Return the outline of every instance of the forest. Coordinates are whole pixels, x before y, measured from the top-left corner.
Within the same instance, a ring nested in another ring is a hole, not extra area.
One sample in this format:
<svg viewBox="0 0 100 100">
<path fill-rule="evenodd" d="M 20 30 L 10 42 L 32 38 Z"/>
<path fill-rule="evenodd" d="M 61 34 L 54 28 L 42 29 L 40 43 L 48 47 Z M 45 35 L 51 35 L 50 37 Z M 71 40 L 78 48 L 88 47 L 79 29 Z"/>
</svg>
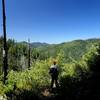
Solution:
<svg viewBox="0 0 100 100">
<path fill-rule="evenodd" d="M 100 61 L 100 39 L 95 39 L 80 40 L 76 40 L 68 42 L 64 42 L 59 44 L 51 44 L 35 42 L 36 43 L 29 43 L 24 41 L 22 42 L 17 42 L 16 40 L 12 39 L 8 39 L 7 42 L 8 60 L 7 79 L 5 85 L 3 82 L 4 71 L 3 70 L 3 38 L 1 35 L 0 40 L 0 96 L 1 100 L 31 100 L 35 99 L 36 100 L 58 100 L 56 99 L 63 100 L 80 100 L 91 99 L 99 100 L 100 98 L 100 67 L 99 69 Z M 55 91 L 51 92 L 50 91 L 50 84 L 51 78 L 48 72 L 53 60 L 56 60 L 59 68 L 59 87 L 53 90 Z M 30 61 L 30 66 L 29 63 L 29 59 Z"/>
</svg>

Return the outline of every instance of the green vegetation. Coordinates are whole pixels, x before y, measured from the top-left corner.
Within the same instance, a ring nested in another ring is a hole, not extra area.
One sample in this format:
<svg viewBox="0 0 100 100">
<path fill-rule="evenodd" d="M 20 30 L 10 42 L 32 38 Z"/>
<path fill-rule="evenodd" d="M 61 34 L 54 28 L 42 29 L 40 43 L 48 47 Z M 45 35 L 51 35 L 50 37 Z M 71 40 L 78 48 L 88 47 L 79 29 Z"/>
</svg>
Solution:
<svg viewBox="0 0 100 100">
<path fill-rule="evenodd" d="M 100 67 L 99 69 L 100 61 L 100 39 L 79 40 L 77 40 L 60 44 L 55 44 L 49 45 L 51 44 L 45 44 L 34 46 L 32 42 L 31 47 L 31 66 L 32 67 L 28 68 L 28 43 L 25 42 L 17 43 L 13 40 L 9 39 L 7 42 L 8 50 L 8 64 L 9 66 L 7 80 L 5 86 L 2 81 L 3 79 L 3 73 L 2 69 L 3 63 L 3 58 L 2 54 L 3 46 L 3 39 L 1 36 L 0 41 L 0 97 L 3 96 L 3 98 L 10 100 L 31 100 L 32 98 L 38 100 L 42 100 L 44 96 L 42 92 L 46 89 L 49 89 L 50 85 L 50 76 L 48 72 L 48 71 L 53 59 L 56 59 L 59 66 L 60 73 L 59 76 L 59 82 L 60 86 L 58 90 L 55 92 L 53 96 L 51 95 L 52 100 L 60 99 L 60 98 L 64 100 L 79 100 L 83 99 L 92 98 L 91 97 L 95 99 L 100 98 L 100 85 L 99 87 L 100 81 Z M 49 96 L 48 96 L 46 100 L 51 100 Z"/>
</svg>

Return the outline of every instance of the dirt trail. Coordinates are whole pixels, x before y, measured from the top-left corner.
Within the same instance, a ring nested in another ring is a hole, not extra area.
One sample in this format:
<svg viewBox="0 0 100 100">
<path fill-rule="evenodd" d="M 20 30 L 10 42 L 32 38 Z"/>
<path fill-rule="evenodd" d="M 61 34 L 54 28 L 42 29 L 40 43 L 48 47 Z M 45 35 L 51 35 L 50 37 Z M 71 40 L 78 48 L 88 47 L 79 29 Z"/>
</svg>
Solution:
<svg viewBox="0 0 100 100">
<path fill-rule="evenodd" d="M 57 89 L 55 88 L 52 90 L 51 90 L 47 88 L 45 89 L 41 92 L 41 94 L 40 99 L 43 100 L 57 100 Z"/>
</svg>

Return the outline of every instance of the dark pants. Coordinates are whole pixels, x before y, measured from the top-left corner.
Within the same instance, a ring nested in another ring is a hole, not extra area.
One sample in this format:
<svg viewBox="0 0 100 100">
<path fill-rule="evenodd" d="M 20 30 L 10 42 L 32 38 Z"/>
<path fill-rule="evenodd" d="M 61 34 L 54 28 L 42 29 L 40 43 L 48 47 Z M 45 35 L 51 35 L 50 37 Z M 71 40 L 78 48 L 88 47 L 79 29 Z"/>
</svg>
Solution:
<svg viewBox="0 0 100 100">
<path fill-rule="evenodd" d="M 54 77 L 56 76 L 51 76 L 52 80 L 51 81 L 51 87 L 52 89 L 55 82 L 55 84 L 57 89 L 58 85 L 58 76 Z"/>
</svg>

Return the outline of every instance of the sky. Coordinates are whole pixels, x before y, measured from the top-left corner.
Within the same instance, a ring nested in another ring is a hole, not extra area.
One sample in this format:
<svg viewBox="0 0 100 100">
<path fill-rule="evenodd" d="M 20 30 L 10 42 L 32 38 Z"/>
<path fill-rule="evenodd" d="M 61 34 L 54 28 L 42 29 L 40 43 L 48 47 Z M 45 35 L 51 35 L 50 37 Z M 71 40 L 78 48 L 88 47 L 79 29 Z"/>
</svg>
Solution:
<svg viewBox="0 0 100 100">
<path fill-rule="evenodd" d="M 7 34 L 7 38 L 11 38 L 16 40 L 17 41 L 28 41 L 28 38 L 30 38 L 30 41 L 33 42 L 39 42 L 54 43 L 58 43 L 75 40 L 78 39 L 99 38 L 100 38 L 100 0 L 5 0 L 6 6 L 6 18 Z M 3 35 L 2 26 L 2 0 L 0 0 L 0 36 Z"/>
</svg>

